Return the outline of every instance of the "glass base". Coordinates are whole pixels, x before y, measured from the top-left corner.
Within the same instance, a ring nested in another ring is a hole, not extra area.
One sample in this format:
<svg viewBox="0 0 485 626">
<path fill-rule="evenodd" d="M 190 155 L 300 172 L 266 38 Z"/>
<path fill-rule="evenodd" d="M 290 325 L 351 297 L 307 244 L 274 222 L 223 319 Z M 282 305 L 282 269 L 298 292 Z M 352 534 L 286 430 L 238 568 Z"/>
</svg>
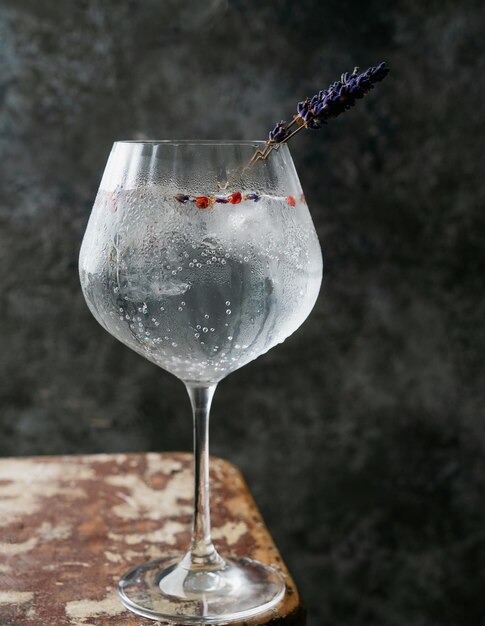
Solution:
<svg viewBox="0 0 485 626">
<path fill-rule="evenodd" d="M 181 561 L 179 556 L 165 558 L 145 563 L 126 572 L 119 582 L 119 595 L 124 606 L 137 614 L 148 618 L 181 624 L 210 624 L 221 623 L 244 619 L 265 612 L 273 607 L 282 599 L 286 586 L 278 573 L 271 568 L 249 558 L 227 559 L 221 560 L 222 564 L 213 569 L 191 568 L 186 567 L 186 558 Z"/>
</svg>

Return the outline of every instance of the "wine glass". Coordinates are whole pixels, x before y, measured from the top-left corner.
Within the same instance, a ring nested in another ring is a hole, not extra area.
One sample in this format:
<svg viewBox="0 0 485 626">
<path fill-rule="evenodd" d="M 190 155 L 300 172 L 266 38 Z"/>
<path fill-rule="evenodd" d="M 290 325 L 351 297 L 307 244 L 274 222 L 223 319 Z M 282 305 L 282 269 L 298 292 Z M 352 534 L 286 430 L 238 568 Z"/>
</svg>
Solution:
<svg viewBox="0 0 485 626">
<path fill-rule="evenodd" d="M 281 602 L 285 587 L 277 571 L 250 558 L 221 557 L 210 539 L 208 429 L 210 403 L 219 380 L 283 341 L 301 325 L 315 304 L 322 278 L 322 259 L 320 246 L 287 145 L 282 145 L 268 158 L 247 166 L 256 149 L 264 147 L 264 141 L 122 141 L 114 143 L 100 186 L 82 244 L 79 263 L 81 284 L 89 309 L 104 329 L 141 355 L 179 378 L 186 386 L 193 410 L 195 485 L 192 541 L 185 556 L 169 554 L 129 570 L 118 583 L 121 600 L 128 609 L 148 618 L 190 624 L 205 624 L 243 619 L 263 612 Z"/>
</svg>

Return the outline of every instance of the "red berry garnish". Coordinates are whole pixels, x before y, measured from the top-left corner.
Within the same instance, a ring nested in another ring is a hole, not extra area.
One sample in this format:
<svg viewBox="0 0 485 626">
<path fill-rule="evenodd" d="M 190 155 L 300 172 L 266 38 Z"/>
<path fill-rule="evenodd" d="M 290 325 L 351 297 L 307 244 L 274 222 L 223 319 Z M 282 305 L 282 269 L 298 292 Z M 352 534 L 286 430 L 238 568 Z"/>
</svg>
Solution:
<svg viewBox="0 0 485 626">
<path fill-rule="evenodd" d="M 209 198 L 206 196 L 195 197 L 195 203 L 198 209 L 205 209 L 209 207 Z"/>
<path fill-rule="evenodd" d="M 294 197 L 292 196 L 288 196 L 287 200 L 289 205 L 293 207 L 296 205 L 296 201 Z"/>
<path fill-rule="evenodd" d="M 237 204 L 241 202 L 242 198 L 242 196 L 240 192 L 237 192 L 230 194 L 228 197 L 229 202 L 233 204 Z"/>
</svg>

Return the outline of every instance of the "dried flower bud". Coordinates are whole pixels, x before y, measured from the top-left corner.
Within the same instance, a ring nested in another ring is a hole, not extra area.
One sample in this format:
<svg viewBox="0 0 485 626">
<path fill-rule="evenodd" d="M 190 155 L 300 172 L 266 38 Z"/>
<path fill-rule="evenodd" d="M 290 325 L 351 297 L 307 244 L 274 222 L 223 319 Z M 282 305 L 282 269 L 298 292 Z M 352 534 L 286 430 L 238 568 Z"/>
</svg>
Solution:
<svg viewBox="0 0 485 626">
<path fill-rule="evenodd" d="M 281 123 L 276 124 L 274 128 L 269 132 L 269 141 L 276 143 L 280 143 L 286 139 L 289 133 L 288 130 L 288 124 L 284 121 L 279 122 Z"/>
</svg>

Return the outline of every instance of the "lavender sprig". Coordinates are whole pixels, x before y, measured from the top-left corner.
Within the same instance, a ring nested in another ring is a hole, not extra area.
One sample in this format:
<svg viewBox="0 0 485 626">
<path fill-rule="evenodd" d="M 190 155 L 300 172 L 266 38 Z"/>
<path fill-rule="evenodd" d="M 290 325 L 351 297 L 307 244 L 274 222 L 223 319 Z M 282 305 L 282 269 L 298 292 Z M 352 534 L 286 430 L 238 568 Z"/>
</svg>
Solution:
<svg viewBox="0 0 485 626">
<path fill-rule="evenodd" d="M 386 66 L 384 61 L 379 64 L 371 67 L 361 73 L 358 67 L 355 67 L 352 73 L 343 73 L 338 81 L 334 82 L 326 89 L 320 91 L 310 98 L 298 103 L 297 112 L 290 123 L 283 121 L 279 122 L 269 133 L 269 137 L 263 150 L 257 150 L 251 159 L 250 164 L 259 159 L 266 159 L 273 150 L 278 148 L 281 144 L 285 143 L 298 132 L 304 128 L 315 130 L 322 128 L 330 118 L 334 118 L 352 107 L 358 99 L 362 98 L 373 88 L 374 84 L 383 80 L 390 70 Z M 291 130 L 294 125 L 298 125 L 295 130 Z"/>
</svg>

